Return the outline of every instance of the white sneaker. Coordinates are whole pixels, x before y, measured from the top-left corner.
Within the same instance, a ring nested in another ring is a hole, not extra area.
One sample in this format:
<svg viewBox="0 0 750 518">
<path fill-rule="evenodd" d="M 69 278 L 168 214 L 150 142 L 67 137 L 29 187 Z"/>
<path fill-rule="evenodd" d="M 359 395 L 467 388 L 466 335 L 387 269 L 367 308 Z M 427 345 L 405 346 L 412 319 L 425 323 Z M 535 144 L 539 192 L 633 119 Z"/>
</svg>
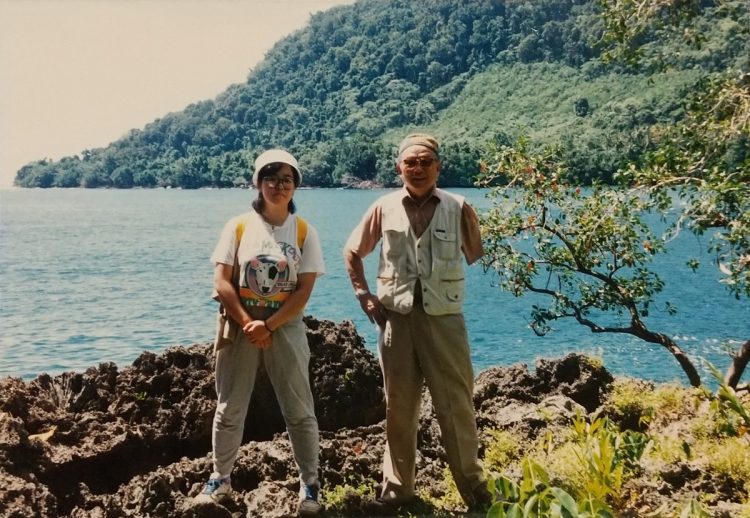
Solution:
<svg viewBox="0 0 750 518">
<path fill-rule="evenodd" d="M 206 484 L 202 492 L 194 498 L 195 503 L 218 502 L 223 499 L 228 497 L 232 492 L 231 483 L 229 478 L 210 478 Z"/>
<path fill-rule="evenodd" d="M 323 509 L 323 505 L 318 502 L 319 492 L 319 483 L 314 484 L 302 484 L 300 491 L 300 499 L 298 509 L 300 516 L 311 516 L 319 514 Z"/>
</svg>

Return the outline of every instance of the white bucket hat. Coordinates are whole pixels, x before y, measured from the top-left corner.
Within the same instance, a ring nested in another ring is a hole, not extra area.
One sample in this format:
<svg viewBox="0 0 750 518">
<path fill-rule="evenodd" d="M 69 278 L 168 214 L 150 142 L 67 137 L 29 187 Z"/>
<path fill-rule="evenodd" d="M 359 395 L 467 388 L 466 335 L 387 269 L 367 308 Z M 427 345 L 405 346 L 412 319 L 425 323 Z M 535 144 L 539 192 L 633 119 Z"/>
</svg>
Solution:
<svg viewBox="0 0 750 518">
<path fill-rule="evenodd" d="M 272 163 L 282 163 L 290 165 L 296 175 L 297 185 L 298 187 L 302 181 L 302 175 L 297 161 L 293 155 L 286 151 L 281 149 L 273 149 L 262 152 L 256 159 L 254 165 L 254 171 L 252 179 L 253 186 L 258 186 L 259 173 L 262 168 Z"/>
</svg>

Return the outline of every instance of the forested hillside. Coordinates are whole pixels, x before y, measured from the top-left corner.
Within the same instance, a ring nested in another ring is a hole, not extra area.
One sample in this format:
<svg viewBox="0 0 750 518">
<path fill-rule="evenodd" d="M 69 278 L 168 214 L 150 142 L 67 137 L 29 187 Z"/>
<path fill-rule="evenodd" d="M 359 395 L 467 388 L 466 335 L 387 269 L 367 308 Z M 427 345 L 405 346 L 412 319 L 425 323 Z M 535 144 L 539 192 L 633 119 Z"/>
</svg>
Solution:
<svg viewBox="0 0 750 518">
<path fill-rule="evenodd" d="M 744 9 L 717 9 L 707 1 L 701 14 L 700 48 L 686 48 L 670 40 L 645 49 L 669 61 L 669 72 L 647 76 L 621 65 L 606 66 L 600 63 L 597 43 L 603 30 L 596 3 L 580 0 L 489 1 L 485 0 L 360 0 L 356 4 L 313 15 L 305 28 L 278 42 L 243 84 L 233 85 L 215 99 L 196 102 L 179 113 L 170 113 L 104 148 L 84 150 L 78 155 L 56 161 L 40 160 L 18 170 L 15 183 L 24 187 L 227 187 L 247 184 L 253 159 L 262 148 L 283 146 L 300 157 L 307 186 L 342 186 L 368 179 L 386 185 L 394 184 L 393 146 L 403 134 L 414 129 L 429 131 L 441 138 L 444 144 L 443 186 L 471 185 L 477 170 L 477 159 L 488 140 L 508 141 L 527 134 L 536 145 L 562 145 L 571 176 L 580 181 L 609 180 L 618 167 L 637 158 L 649 144 L 645 129 L 654 123 L 677 120 L 682 116 L 682 100 L 698 79 L 708 73 L 733 68 L 748 68 L 750 15 Z"/>
</svg>

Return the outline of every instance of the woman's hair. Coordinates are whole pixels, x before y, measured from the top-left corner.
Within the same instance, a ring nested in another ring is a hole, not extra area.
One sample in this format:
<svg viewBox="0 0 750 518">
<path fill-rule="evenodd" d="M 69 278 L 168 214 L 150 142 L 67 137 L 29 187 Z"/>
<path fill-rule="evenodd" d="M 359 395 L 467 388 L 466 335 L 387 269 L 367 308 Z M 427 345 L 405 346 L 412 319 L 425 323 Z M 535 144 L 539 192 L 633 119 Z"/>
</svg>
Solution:
<svg viewBox="0 0 750 518">
<path fill-rule="evenodd" d="M 280 162 L 276 162 L 265 165 L 260 171 L 258 175 L 258 184 L 255 186 L 258 191 L 258 196 L 252 203 L 252 207 L 258 214 L 262 214 L 262 211 L 265 205 L 265 199 L 263 198 L 261 186 L 263 179 L 270 176 L 274 176 L 281 169 L 284 164 Z M 288 209 L 291 214 L 296 213 L 296 207 L 292 198 L 288 204 Z M 293 175 L 295 187 L 299 186 L 299 177 L 293 169 Z"/>
</svg>

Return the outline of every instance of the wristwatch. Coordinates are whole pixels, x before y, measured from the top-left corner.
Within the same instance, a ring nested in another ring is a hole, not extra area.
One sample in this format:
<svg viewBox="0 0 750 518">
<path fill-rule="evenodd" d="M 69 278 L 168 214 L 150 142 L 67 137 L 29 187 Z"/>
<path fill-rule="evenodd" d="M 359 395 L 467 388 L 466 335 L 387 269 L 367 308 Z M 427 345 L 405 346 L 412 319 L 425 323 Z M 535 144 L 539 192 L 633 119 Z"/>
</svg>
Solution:
<svg viewBox="0 0 750 518">
<path fill-rule="evenodd" d="M 370 293 L 370 291 L 365 289 L 359 288 L 355 290 L 355 295 L 357 299 L 359 299 L 363 296 L 371 294 Z"/>
</svg>

